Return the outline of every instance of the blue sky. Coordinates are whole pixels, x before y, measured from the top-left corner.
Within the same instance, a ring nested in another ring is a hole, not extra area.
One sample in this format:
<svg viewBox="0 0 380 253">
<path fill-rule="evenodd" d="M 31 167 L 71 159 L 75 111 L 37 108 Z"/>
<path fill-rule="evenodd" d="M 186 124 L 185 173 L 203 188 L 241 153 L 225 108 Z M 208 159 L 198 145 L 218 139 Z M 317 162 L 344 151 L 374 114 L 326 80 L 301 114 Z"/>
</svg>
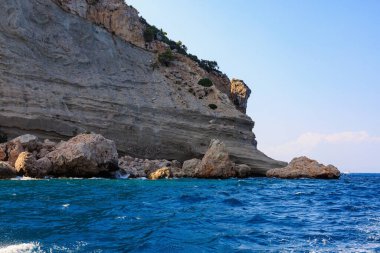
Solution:
<svg viewBox="0 0 380 253">
<path fill-rule="evenodd" d="M 285 0 L 159 0 L 128 0 L 127 3 L 133 5 L 147 21 L 166 31 L 172 40 L 180 40 L 189 48 L 189 52 L 195 54 L 204 59 L 216 60 L 223 71 L 231 78 L 236 77 L 244 80 L 251 88 L 253 92 L 248 106 L 248 113 L 256 123 L 254 130 L 261 150 L 274 158 L 288 161 L 295 156 L 306 155 L 325 163 L 333 164 L 343 171 L 360 172 L 380 172 L 380 165 L 376 157 L 380 154 L 380 53 L 380 0 Z"/>
</svg>

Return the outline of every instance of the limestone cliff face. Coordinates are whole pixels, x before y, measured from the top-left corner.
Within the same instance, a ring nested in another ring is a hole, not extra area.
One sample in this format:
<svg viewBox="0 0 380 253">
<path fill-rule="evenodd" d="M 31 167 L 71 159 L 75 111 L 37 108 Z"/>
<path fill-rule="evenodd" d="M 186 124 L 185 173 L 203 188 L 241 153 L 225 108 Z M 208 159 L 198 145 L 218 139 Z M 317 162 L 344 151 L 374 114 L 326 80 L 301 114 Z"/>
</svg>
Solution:
<svg viewBox="0 0 380 253">
<path fill-rule="evenodd" d="M 246 113 L 246 111 L 248 100 L 250 96 L 251 92 L 250 88 L 244 83 L 244 81 L 236 79 L 232 79 L 231 81 L 230 96 L 231 99 L 237 108 L 239 110 L 244 113 Z"/>
<path fill-rule="evenodd" d="M 141 47 L 145 47 L 143 33 L 145 26 L 140 21 L 137 10 L 132 7 L 125 4 L 123 0 L 53 0 L 65 10 L 88 20 L 103 27 L 112 33 L 132 43 Z"/>
<path fill-rule="evenodd" d="M 212 76 L 215 85 L 209 88 L 198 85 L 199 78 L 207 75 L 187 59 L 178 56 L 170 67 L 154 67 L 158 55 L 139 46 L 141 34 L 132 32 L 140 25 L 127 25 L 124 35 L 112 30 L 113 23 L 107 28 L 105 24 L 99 25 L 98 18 L 103 17 L 106 21 L 111 14 L 122 20 L 132 20 L 122 14 L 126 9 L 125 5 L 117 5 L 121 1 L 39 0 L 1 0 L 0 5 L 0 130 L 7 133 L 10 137 L 27 133 L 35 134 L 42 138 L 66 139 L 82 132 L 93 131 L 115 141 L 120 151 L 136 157 L 184 160 L 203 156 L 211 139 L 223 140 L 234 162 L 247 164 L 259 175 L 264 175 L 269 168 L 283 167 L 285 164 L 269 158 L 255 148 L 255 137 L 252 131 L 254 123 L 248 116 L 237 110 L 225 90 L 229 90 L 229 84 L 223 83 L 223 76 Z M 78 6 L 77 13 L 69 14 L 62 6 L 62 2 Z M 105 12 L 101 8 L 105 2 L 111 3 L 105 8 L 114 8 L 112 14 Z M 209 104 L 216 104 L 217 110 L 211 110 Z M 81 9 L 82 3 L 87 9 Z"/>
</svg>

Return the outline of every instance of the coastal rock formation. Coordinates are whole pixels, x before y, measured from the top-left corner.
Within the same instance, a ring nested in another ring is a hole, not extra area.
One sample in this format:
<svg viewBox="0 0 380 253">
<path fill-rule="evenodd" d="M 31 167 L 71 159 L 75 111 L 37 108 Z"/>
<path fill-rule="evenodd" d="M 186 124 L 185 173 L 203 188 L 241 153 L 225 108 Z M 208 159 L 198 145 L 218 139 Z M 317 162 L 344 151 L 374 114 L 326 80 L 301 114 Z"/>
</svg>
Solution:
<svg viewBox="0 0 380 253">
<path fill-rule="evenodd" d="M 231 99 L 236 106 L 241 112 L 246 113 L 246 110 L 248 102 L 251 92 L 250 88 L 244 83 L 244 81 L 236 79 L 232 79 L 231 81 L 230 94 Z"/>
<path fill-rule="evenodd" d="M 173 174 L 174 177 L 179 178 L 192 178 L 196 177 L 196 172 L 201 162 L 201 160 L 199 159 L 193 158 L 195 159 L 188 160 L 183 163 L 182 168 L 179 168 L 175 170 L 172 170 Z"/>
<path fill-rule="evenodd" d="M 35 136 L 28 134 L 26 134 L 18 137 L 6 143 L 0 144 L 0 161 L 7 161 L 10 165 L 14 167 L 19 154 L 26 150 L 31 152 L 36 151 L 40 148 L 40 144 L 38 138 Z"/>
<path fill-rule="evenodd" d="M 118 172 L 121 177 L 137 178 L 146 177 L 153 172 L 160 168 L 169 167 L 172 171 L 176 171 L 181 170 L 181 164 L 175 160 L 171 161 L 165 160 L 153 160 L 134 158 L 130 156 L 119 157 L 119 165 L 120 171 Z"/>
<path fill-rule="evenodd" d="M 234 169 L 234 165 L 230 158 L 225 146 L 221 141 L 217 140 L 212 140 L 209 148 L 198 167 L 196 171 L 196 177 L 201 178 L 230 178 L 236 176 L 236 172 Z"/>
<path fill-rule="evenodd" d="M 271 159 L 257 149 L 252 119 L 237 109 L 229 97 L 230 87 L 228 78 L 222 74 L 210 73 L 200 68 L 197 63 L 186 57 L 173 52 L 175 57 L 170 67 L 160 66 L 156 69 L 157 54 L 143 47 L 141 37 L 143 29 L 137 21 L 138 13 L 120 1 L 113 0 L 86 1 L 82 0 L 0 0 L 0 130 L 12 138 L 26 132 L 41 138 L 55 141 L 66 140 L 80 133 L 95 132 L 115 141 L 120 153 L 143 159 L 162 159 L 183 161 L 204 155 L 211 139 L 223 140 L 232 162 L 249 165 L 253 175 L 263 175 L 271 168 L 284 167 L 285 163 Z M 70 166 L 58 158 L 59 151 L 50 156 L 57 174 L 88 175 L 75 172 L 73 165 L 85 166 L 67 154 Z M 23 150 L 15 143 L 11 152 L 6 151 L 11 166 Z M 211 79 L 214 86 L 207 88 L 199 86 L 198 81 L 205 77 Z M 35 158 L 41 158 L 50 150 L 44 150 Z M 238 103 L 244 108 L 244 98 Z M 209 105 L 216 105 L 215 111 Z"/>
<path fill-rule="evenodd" d="M 150 173 L 148 178 L 151 180 L 167 179 L 173 176 L 172 175 L 170 168 L 166 167 L 162 168 L 161 168 L 151 173 Z"/>
<path fill-rule="evenodd" d="M 18 175 L 23 175 L 28 177 L 37 178 L 43 178 L 51 174 L 52 163 L 51 163 L 49 159 L 45 157 L 38 160 L 30 153 L 28 152 L 22 152 L 18 157 L 15 164 L 15 168 L 17 172 Z"/>
<path fill-rule="evenodd" d="M 332 165 L 324 166 L 323 164 L 319 164 L 317 161 L 310 159 L 306 157 L 298 157 L 300 158 L 295 158 L 291 161 L 287 167 L 269 170 L 266 175 L 269 177 L 273 177 L 290 179 L 295 178 L 306 178 L 327 179 L 336 179 L 340 177 L 340 172 L 337 168 Z"/>
<path fill-rule="evenodd" d="M 243 164 L 240 164 L 235 166 L 236 176 L 239 178 L 246 178 L 254 176 L 252 173 L 252 169 L 247 165 Z"/>
<path fill-rule="evenodd" d="M 12 178 L 16 176 L 16 172 L 15 168 L 14 168 L 6 162 L 0 161 L 0 179 L 8 179 Z"/>
<path fill-rule="evenodd" d="M 104 138 L 103 136 L 95 134 L 83 134 L 75 137 L 66 142 L 60 143 L 55 150 L 47 154 L 47 158 L 52 162 L 52 169 L 51 174 L 55 176 L 74 177 L 93 177 L 98 176 L 109 177 L 113 171 L 118 170 L 118 155 L 115 143 L 112 141 Z"/>
</svg>

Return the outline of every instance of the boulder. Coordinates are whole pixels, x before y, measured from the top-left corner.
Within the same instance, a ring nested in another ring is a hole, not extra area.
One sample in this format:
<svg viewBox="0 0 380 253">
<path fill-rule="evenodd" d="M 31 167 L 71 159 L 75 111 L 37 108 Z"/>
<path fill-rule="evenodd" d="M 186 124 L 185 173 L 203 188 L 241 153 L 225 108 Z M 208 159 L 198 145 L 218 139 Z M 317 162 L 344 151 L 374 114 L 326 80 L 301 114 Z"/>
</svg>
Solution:
<svg viewBox="0 0 380 253">
<path fill-rule="evenodd" d="M 188 160 L 184 162 L 182 168 L 178 167 L 176 167 L 172 168 L 172 172 L 174 177 L 179 178 L 191 178 L 195 177 L 196 171 L 198 167 L 201 162 L 201 160 L 199 159 L 193 158 L 195 159 Z"/>
<path fill-rule="evenodd" d="M 141 159 L 136 159 L 130 156 L 126 156 L 119 158 L 119 163 L 118 163 L 120 170 L 116 173 L 116 177 L 121 177 L 126 178 L 124 177 L 133 178 L 138 178 L 147 177 L 147 175 L 145 171 L 146 167 L 146 163 Z"/>
<path fill-rule="evenodd" d="M 246 178 L 254 176 L 253 171 L 248 165 L 242 164 L 238 164 L 240 165 L 235 165 L 235 170 L 238 178 Z"/>
<path fill-rule="evenodd" d="M 57 145 L 55 150 L 46 155 L 52 163 L 52 176 L 71 177 L 82 177 L 86 178 L 99 176 L 104 177 L 108 177 L 112 175 L 110 174 L 118 169 L 118 155 L 115 143 L 112 141 L 105 138 L 101 135 L 95 134 L 82 134 L 73 138 L 66 142 L 63 142 Z"/>
<path fill-rule="evenodd" d="M 266 175 L 268 177 L 273 177 L 289 179 L 298 178 L 305 178 L 328 179 L 338 179 L 340 176 L 340 172 L 335 166 L 331 165 L 326 166 L 306 157 L 300 157 L 298 158 L 294 158 L 289 164 L 289 165 L 283 168 L 273 169 L 269 170 Z"/>
<path fill-rule="evenodd" d="M 230 159 L 229 155 L 223 142 L 213 139 L 210 144 L 209 148 L 203 158 L 200 164 L 197 168 L 195 176 L 199 178 L 217 178 L 224 179 L 234 177 L 237 175 L 234 169 L 234 163 Z"/>
<path fill-rule="evenodd" d="M 0 144 L 0 161 L 5 161 L 7 157 L 7 153 L 6 151 L 7 149 L 6 144 L 2 143 L 4 144 Z"/>
<path fill-rule="evenodd" d="M 0 147 L 0 161 L 8 161 L 8 162 L 13 168 L 15 165 L 15 163 L 20 153 L 24 151 L 35 152 L 36 152 L 41 148 L 41 144 L 36 136 L 28 134 L 26 134 L 13 139 L 10 141 L 6 143 L 1 144 Z"/>
<path fill-rule="evenodd" d="M 26 135 L 22 135 L 10 141 L 10 143 L 20 143 L 24 150 L 26 150 L 30 152 L 36 151 L 36 150 L 40 149 L 41 145 L 41 144 L 39 141 L 38 137 L 28 134 L 24 134 Z"/>
<path fill-rule="evenodd" d="M 39 178 L 43 178 L 47 176 L 51 171 L 52 164 L 49 159 L 45 157 L 38 160 L 37 161 L 34 155 L 28 152 L 22 152 L 18 157 L 15 164 L 15 168 L 18 175 L 23 175 L 28 177 Z"/>
<path fill-rule="evenodd" d="M 172 174 L 170 168 L 166 167 L 163 167 L 151 173 L 150 173 L 148 178 L 151 180 L 167 179 L 168 178 L 172 177 Z"/>
<path fill-rule="evenodd" d="M 145 177 L 160 168 L 167 167 L 173 172 L 175 171 L 179 171 L 181 167 L 181 163 L 175 160 L 171 161 L 167 160 L 153 160 L 134 158 L 130 156 L 124 156 L 119 159 L 119 165 L 120 171 L 116 174 L 122 177 L 137 178 Z"/>
<path fill-rule="evenodd" d="M 6 162 L 4 162 L 0 161 L 0 179 L 8 179 L 12 178 L 16 176 L 16 172 L 15 168 L 14 168 Z"/>
<path fill-rule="evenodd" d="M 46 155 L 54 150 L 55 150 L 55 146 L 58 144 L 47 139 L 45 139 L 43 143 L 41 145 L 41 149 L 38 151 L 37 156 L 38 158 L 42 158 L 46 156 Z"/>
<path fill-rule="evenodd" d="M 8 162 L 13 168 L 15 165 L 15 163 L 20 153 L 21 153 L 25 150 L 24 149 L 22 145 L 19 141 L 15 141 L 11 140 L 13 141 L 7 143 L 7 148 Z"/>
</svg>

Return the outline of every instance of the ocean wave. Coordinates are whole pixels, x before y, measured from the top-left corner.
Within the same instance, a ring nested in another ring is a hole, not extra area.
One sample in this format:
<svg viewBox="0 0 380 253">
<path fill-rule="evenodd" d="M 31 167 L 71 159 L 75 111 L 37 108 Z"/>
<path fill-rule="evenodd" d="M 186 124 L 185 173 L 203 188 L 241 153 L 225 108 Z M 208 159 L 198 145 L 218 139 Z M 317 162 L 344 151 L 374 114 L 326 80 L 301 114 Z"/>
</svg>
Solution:
<svg viewBox="0 0 380 253">
<path fill-rule="evenodd" d="M 33 243 L 23 243 L 5 246 L 0 246 L 0 253 L 31 253 L 29 252 L 38 253 L 42 253 L 44 252 L 41 248 L 40 244 L 35 242 L 31 242 Z"/>
<path fill-rule="evenodd" d="M 19 181 L 23 180 L 21 181 L 34 180 L 40 180 L 42 179 L 38 179 L 24 176 L 20 176 L 10 179 L 13 180 L 21 180 Z"/>
</svg>

